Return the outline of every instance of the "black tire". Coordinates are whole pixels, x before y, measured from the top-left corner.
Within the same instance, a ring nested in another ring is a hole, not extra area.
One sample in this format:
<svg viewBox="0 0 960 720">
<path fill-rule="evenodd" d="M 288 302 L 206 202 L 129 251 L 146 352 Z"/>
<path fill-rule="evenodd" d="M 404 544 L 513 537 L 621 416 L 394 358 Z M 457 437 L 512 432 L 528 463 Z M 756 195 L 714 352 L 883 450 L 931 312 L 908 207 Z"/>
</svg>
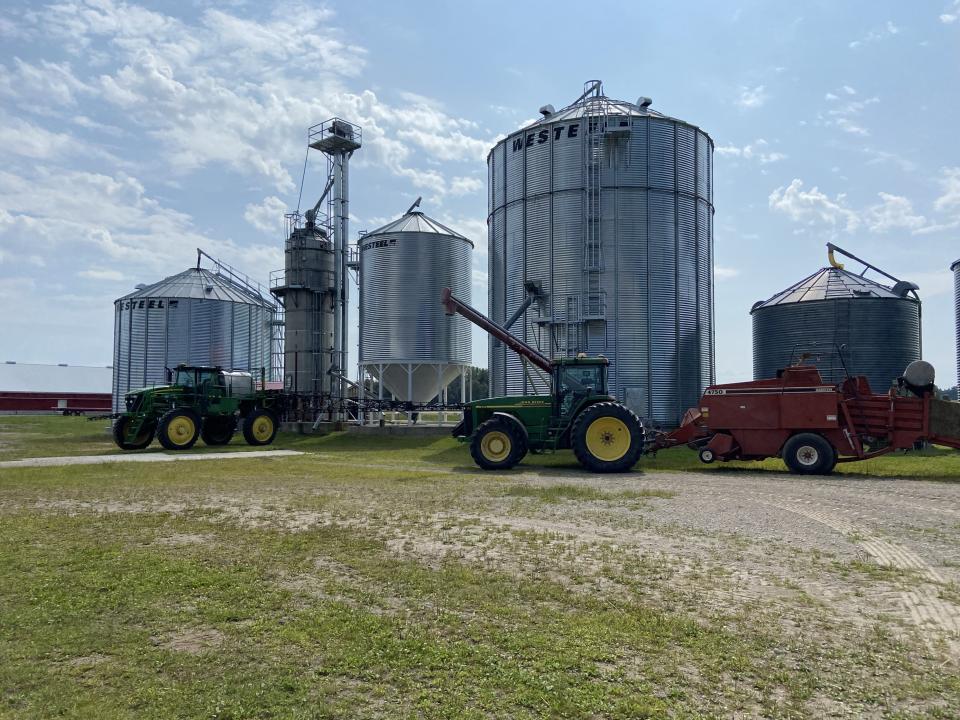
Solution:
<svg viewBox="0 0 960 720">
<path fill-rule="evenodd" d="M 715 460 L 715 453 L 708 448 L 704 448 L 699 451 L 699 459 L 702 463 L 707 464 L 713 463 Z"/>
<path fill-rule="evenodd" d="M 174 408 L 166 413 L 161 420 L 158 429 L 158 437 L 162 446 L 169 450 L 186 450 L 192 448 L 200 435 L 201 420 L 198 414 L 190 408 Z"/>
<path fill-rule="evenodd" d="M 254 410 L 244 418 L 242 428 L 244 438 L 249 445 L 257 446 L 268 445 L 272 443 L 276 435 L 278 427 L 278 421 L 275 415 L 269 410 L 260 408 Z"/>
<path fill-rule="evenodd" d="M 574 421 L 571 431 L 571 443 L 574 453 L 581 465 L 594 472 L 608 473 L 629 471 L 636 463 L 642 453 L 644 445 L 644 434 L 642 424 L 638 417 L 626 407 L 616 402 L 602 402 L 590 406 L 581 412 Z"/>
<path fill-rule="evenodd" d="M 528 452 L 528 445 L 525 433 L 512 421 L 502 417 L 493 417 L 481 424 L 473 435 L 470 445 L 471 455 L 479 467 L 485 470 L 508 470 L 518 464 Z"/>
<path fill-rule="evenodd" d="M 236 428 L 236 422 L 233 416 L 216 416 L 204 418 L 200 436 L 207 446 L 220 446 L 227 445 L 232 438 Z"/>
<path fill-rule="evenodd" d="M 145 423 L 140 432 L 132 443 L 125 440 L 126 430 L 132 418 L 128 416 L 122 416 L 116 420 L 113 426 L 113 437 L 117 446 L 124 450 L 136 450 L 143 449 L 149 446 L 153 439 L 155 430 L 155 426 L 150 422 Z"/>
<path fill-rule="evenodd" d="M 826 439 L 816 433 L 799 433 L 788 439 L 784 445 L 781 456 L 791 473 L 805 475 L 826 475 L 831 473 L 836 463 L 837 455 L 835 450 Z"/>
</svg>

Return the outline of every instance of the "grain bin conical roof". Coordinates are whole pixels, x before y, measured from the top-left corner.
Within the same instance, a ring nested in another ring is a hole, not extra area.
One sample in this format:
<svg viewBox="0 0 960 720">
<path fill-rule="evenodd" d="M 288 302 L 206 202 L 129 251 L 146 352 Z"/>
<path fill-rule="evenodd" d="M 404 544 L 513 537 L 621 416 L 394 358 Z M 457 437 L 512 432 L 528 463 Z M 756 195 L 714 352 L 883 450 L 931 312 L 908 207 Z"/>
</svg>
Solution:
<svg viewBox="0 0 960 720">
<path fill-rule="evenodd" d="M 833 267 L 825 267 L 773 296 L 768 300 L 759 302 L 754 305 L 751 312 L 771 306 L 823 300 L 869 298 L 900 298 L 904 295 L 895 292 L 896 287 L 892 288 L 848 271 Z"/>
<path fill-rule="evenodd" d="M 433 219 L 417 209 L 406 213 L 402 217 L 366 234 L 363 239 L 376 235 L 400 232 L 409 232 L 430 233 L 455 237 L 467 240 L 473 246 L 472 241 L 455 231 Z"/>
<path fill-rule="evenodd" d="M 140 298 L 176 298 L 207 299 L 266 306 L 271 306 L 268 301 L 224 276 L 204 268 L 193 268 L 182 272 L 136 290 L 122 297 L 118 301 Z"/>
</svg>

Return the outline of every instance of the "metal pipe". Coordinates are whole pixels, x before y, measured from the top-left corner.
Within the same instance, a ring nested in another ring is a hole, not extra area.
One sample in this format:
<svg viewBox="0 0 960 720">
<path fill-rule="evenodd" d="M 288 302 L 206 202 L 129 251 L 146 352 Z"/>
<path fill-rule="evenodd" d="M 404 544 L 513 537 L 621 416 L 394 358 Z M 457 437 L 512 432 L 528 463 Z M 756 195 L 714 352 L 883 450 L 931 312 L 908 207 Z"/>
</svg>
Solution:
<svg viewBox="0 0 960 720">
<path fill-rule="evenodd" d="M 506 330 L 475 309 L 456 298 L 450 288 L 444 288 L 441 297 L 441 302 L 444 306 L 447 315 L 459 314 L 483 329 L 495 338 L 499 340 L 512 350 L 538 367 L 548 373 L 552 373 L 552 363 L 547 357 Z"/>
</svg>

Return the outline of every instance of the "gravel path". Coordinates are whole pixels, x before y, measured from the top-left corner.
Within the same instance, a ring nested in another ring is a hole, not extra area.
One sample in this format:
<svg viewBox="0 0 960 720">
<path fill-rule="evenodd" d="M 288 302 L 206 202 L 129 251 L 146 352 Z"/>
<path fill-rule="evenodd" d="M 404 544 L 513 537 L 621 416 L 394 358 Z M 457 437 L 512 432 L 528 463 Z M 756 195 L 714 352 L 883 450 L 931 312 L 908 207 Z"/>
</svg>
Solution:
<svg viewBox="0 0 960 720">
<path fill-rule="evenodd" d="M 304 453 L 288 450 L 261 450 L 259 451 L 248 451 L 201 453 L 157 453 L 46 457 L 0 462 L 0 468 L 43 467 L 82 465 L 89 465 L 124 462 L 143 463 L 197 460 L 237 459 L 296 456 Z"/>
</svg>

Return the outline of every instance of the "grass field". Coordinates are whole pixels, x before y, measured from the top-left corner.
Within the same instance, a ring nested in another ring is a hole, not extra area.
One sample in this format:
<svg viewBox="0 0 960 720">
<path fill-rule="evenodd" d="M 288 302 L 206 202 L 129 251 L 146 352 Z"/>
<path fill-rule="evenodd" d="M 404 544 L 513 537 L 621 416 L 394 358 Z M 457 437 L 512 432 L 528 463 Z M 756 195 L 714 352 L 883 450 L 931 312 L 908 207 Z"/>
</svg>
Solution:
<svg viewBox="0 0 960 720">
<path fill-rule="evenodd" d="M 303 456 L 197 462 L 0 469 L 0 717 L 150 718 L 557 717 L 780 717 L 959 717 L 960 675 L 949 647 L 861 600 L 912 583 L 912 570 L 879 566 L 835 549 L 817 550 L 735 530 L 714 532 L 661 520 L 695 485 L 735 476 L 783 485 L 778 461 L 742 469 L 700 465 L 691 452 L 678 451 L 643 460 L 629 479 L 586 478 L 568 453 L 532 457 L 514 473 L 492 474 L 476 471 L 465 448 L 448 439 L 377 439 L 337 434 L 325 437 L 279 436 L 276 447 L 305 451 Z M 103 423 L 58 417 L 0 418 L 0 459 L 115 452 Z M 955 482 L 960 476 L 960 454 L 938 450 L 919 456 L 888 457 L 843 469 L 861 476 L 918 477 Z M 746 597 L 740 590 L 744 567 L 764 578 L 764 592 Z M 960 519 L 939 529 L 947 545 L 960 537 Z M 845 600 L 841 613 L 816 589 L 820 583 Z M 937 592 L 950 601 L 958 586 L 945 581 Z"/>
</svg>

